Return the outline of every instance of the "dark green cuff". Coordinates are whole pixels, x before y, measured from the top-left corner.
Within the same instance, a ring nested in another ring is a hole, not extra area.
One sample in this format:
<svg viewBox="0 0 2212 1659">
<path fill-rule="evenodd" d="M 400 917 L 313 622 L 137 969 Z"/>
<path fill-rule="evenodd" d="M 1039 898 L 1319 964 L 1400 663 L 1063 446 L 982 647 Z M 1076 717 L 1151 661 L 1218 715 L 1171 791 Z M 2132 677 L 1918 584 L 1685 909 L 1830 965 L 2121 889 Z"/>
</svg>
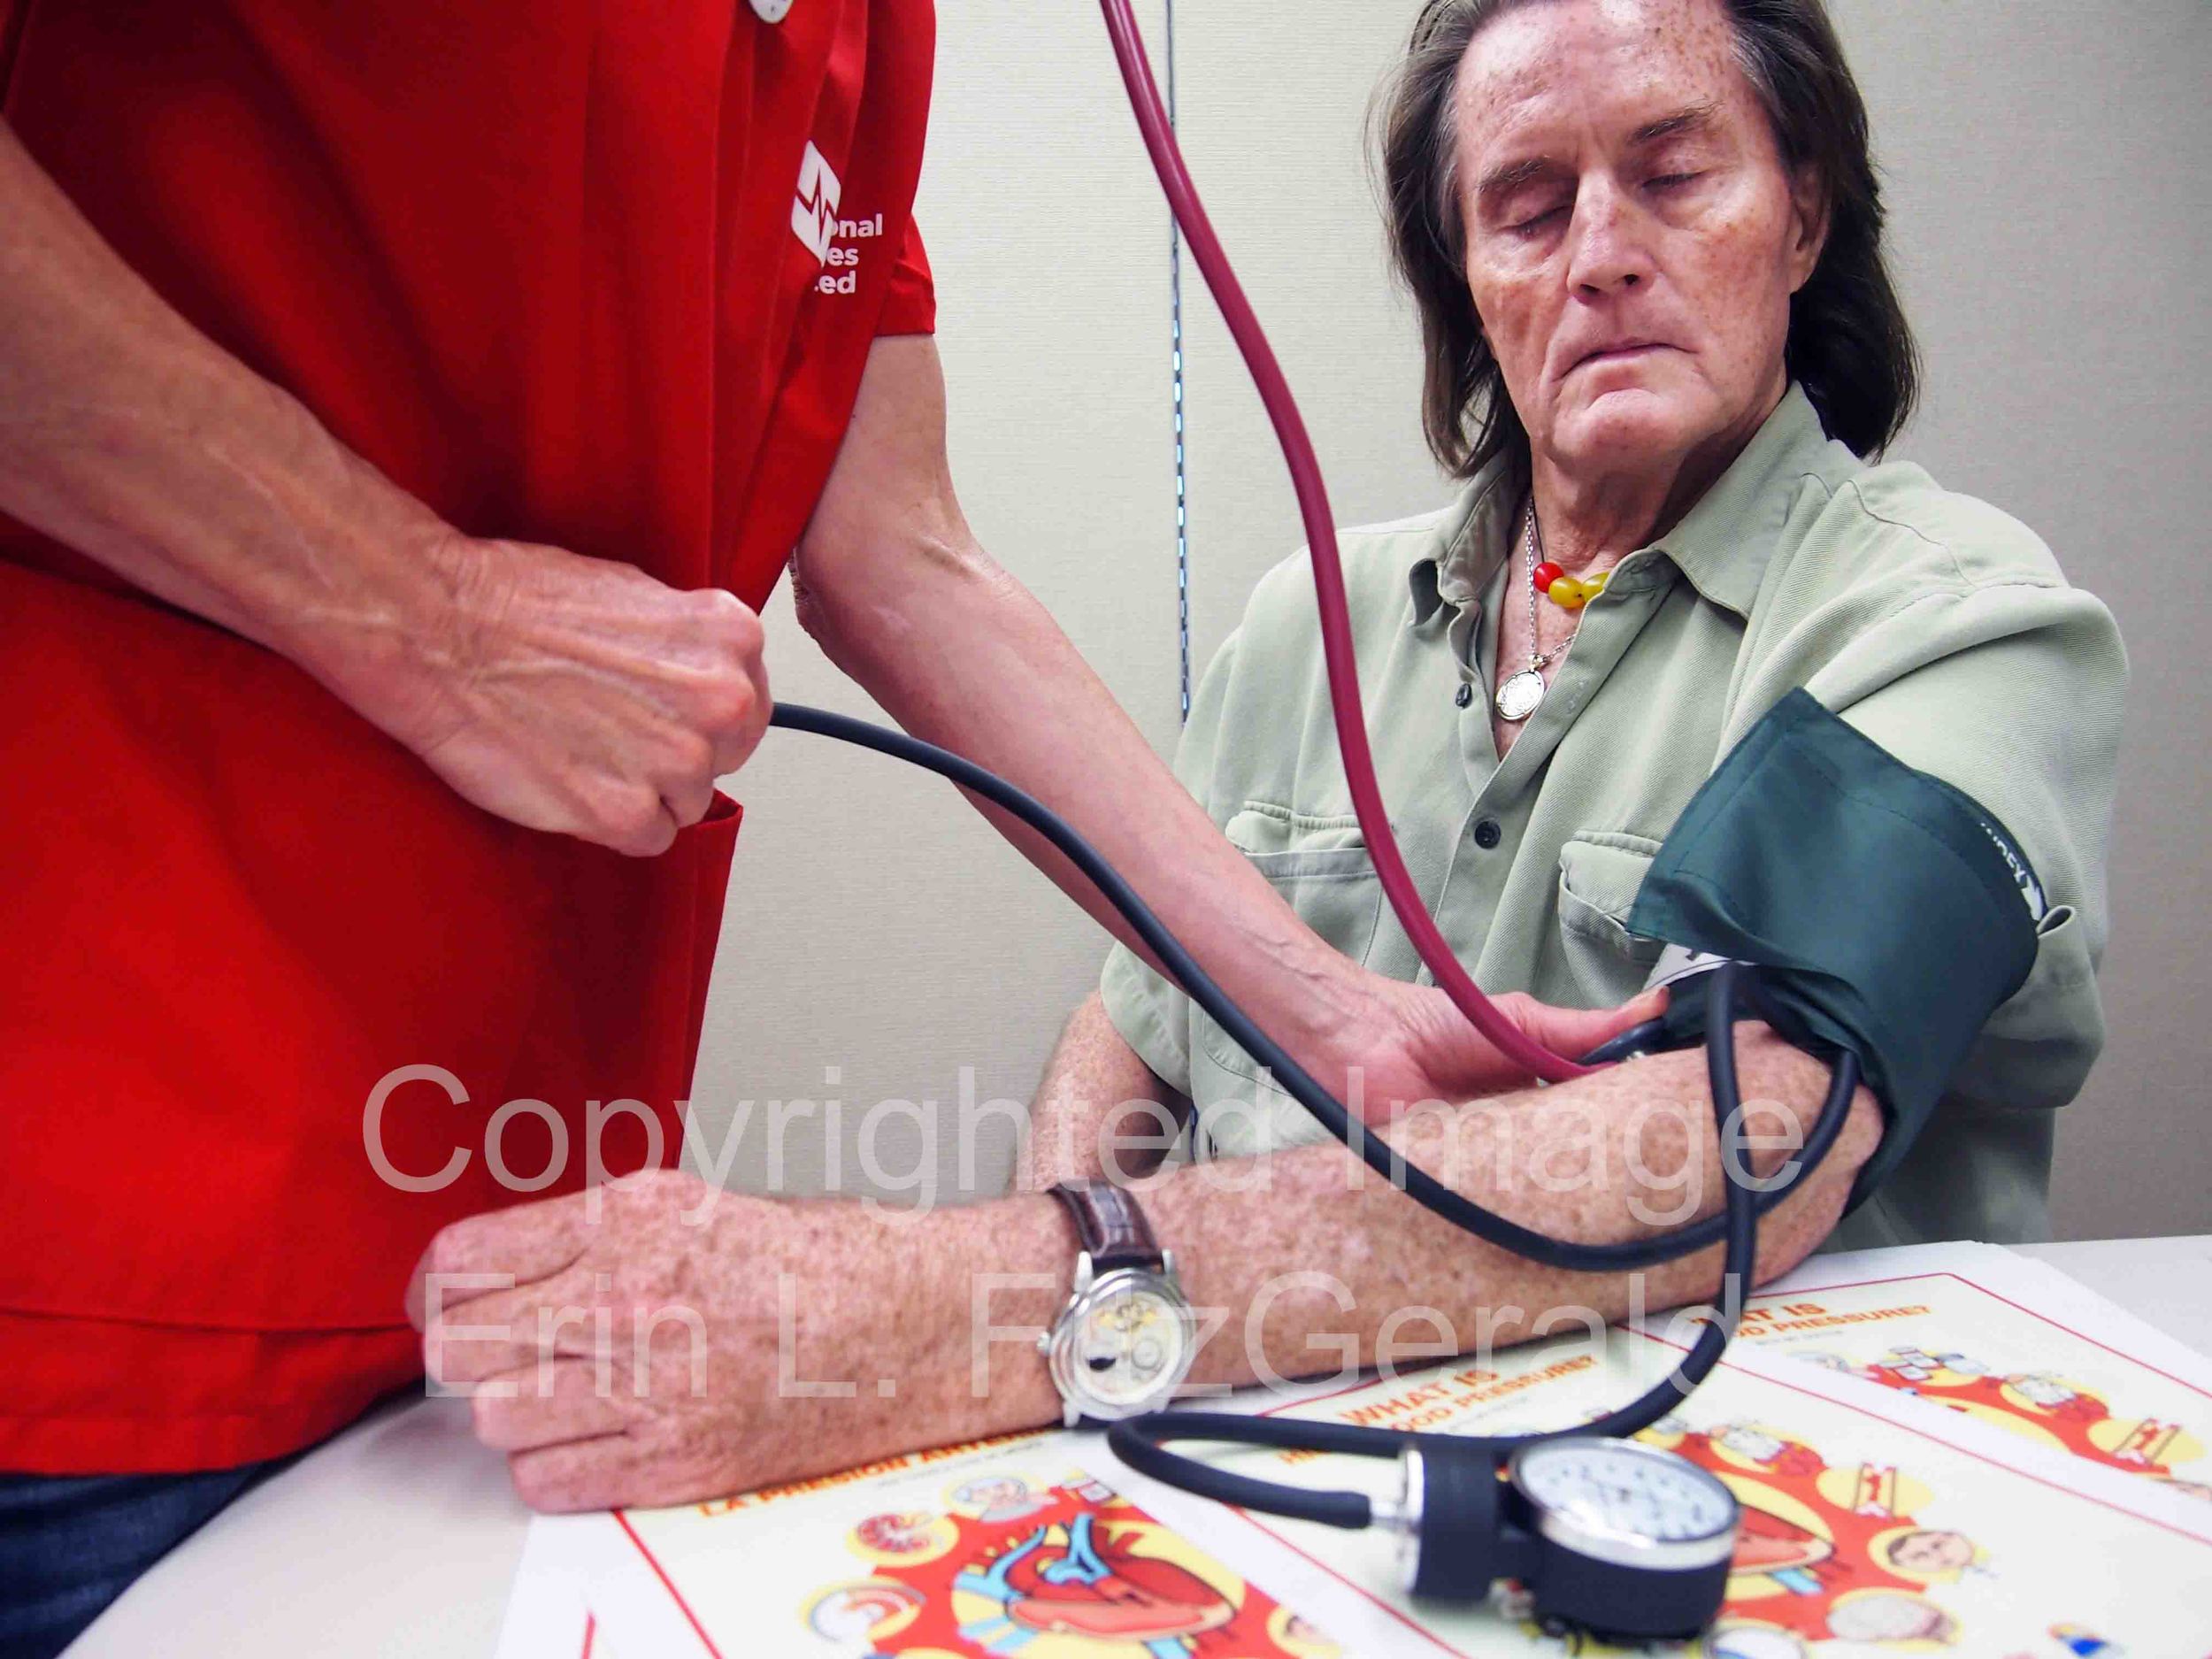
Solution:
<svg viewBox="0 0 2212 1659">
<path fill-rule="evenodd" d="M 2023 985 L 2034 962 L 2040 887 L 2017 844 L 1994 817 L 1955 787 L 1904 764 L 1800 689 L 1786 695 L 1749 732 L 1688 803 L 1654 862 L 1628 920 L 1631 932 L 1759 965 L 1786 1038 L 1815 1052 L 1853 1051 L 1887 1117 L 1884 1141 L 1854 1187 L 1855 1209 L 1903 1158 L 1987 1018 Z M 1699 978 L 1677 984 L 1666 1023 L 1670 1033 L 1699 1033 L 1704 999 Z"/>
</svg>

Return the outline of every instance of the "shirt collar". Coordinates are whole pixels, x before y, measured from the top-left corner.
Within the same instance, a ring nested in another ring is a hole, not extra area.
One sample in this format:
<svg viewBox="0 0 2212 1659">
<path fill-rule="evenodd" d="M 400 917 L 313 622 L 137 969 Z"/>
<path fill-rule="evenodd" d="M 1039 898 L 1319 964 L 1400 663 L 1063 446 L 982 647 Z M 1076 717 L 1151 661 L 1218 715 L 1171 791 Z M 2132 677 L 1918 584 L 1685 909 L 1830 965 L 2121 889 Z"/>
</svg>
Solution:
<svg viewBox="0 0 2212 1659">
<path fill-rule="evenodd" d="M 1521 493 L 1509 462 L 1500 458 L 1485 466 L 1463 490 L 1455 508 L 1448 511 L 1440 528 L 1437 549 L 1422 554 L 1409 571 L 1414 626 L 1424 624 L 1446 603 L 1460 609 L 1474 603 L 1510 545 Z"/>
<path fill-rule="evenodd" d="M 1747 618 L 1767 566 L 1786 521 L 1797 478 L 1855 468 L 1855 457 L 1827 437 L 1817 412 L 1800 386 L 1793 380 L 1778 406 L 1729 467 L 1678 524 L 1652 545 L 1669 558 L 1703 598 Z M 1501 457 L 1479 472 L 1442 526 L 1441 549 L 1421 556 L 1409 572 L 1415 626 L 1425 622 L 1446 602 L 1462 607 L 1474 601 L 1511 546 L 1518 497 L 1509 464 Z"/>
</svg>

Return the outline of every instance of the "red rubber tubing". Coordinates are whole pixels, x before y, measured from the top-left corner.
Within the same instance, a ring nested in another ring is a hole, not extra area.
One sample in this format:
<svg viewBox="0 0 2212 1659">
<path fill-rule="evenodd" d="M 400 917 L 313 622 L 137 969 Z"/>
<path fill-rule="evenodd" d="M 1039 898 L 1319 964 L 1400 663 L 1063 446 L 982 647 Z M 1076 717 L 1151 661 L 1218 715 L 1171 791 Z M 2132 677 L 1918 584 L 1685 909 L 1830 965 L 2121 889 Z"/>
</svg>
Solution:
<svg viewBox="0 0 2212 1659">
<path fill-rule="evenodd" d="M 1307 536 L 1335 727 L 1355 812 L 1384 891 L 1420 956 L 1460 1011 L 1502 1054 L 1544 1080 L 1560 1081 L 1589 1074 L 1594 1070 L 1551 1052 L 1522 1031 L 1476 985 L 1437 927 L 1402 858 L 1377 782 L 1360 695 L 1340 557 L 1325 481 L 1292 391 L 1204 210 L 1170 125 L 1129 0 L 1100 0 L 1120 71 L 1155 172 L 1268 411 L 1291 475 Z"/>
</svg>

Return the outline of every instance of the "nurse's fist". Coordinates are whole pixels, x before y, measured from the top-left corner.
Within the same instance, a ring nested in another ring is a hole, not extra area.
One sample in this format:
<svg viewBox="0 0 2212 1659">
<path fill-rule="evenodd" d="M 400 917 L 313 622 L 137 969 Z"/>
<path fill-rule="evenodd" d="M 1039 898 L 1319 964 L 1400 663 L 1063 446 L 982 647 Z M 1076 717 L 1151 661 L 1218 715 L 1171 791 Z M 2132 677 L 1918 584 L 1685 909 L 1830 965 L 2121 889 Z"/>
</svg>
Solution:
<svg viewBox="0 0 2212 1659">
<path fill-rule="evenodd" d="M 587 557 L 548 546 L 454 537 L 433 549 L 434 595 L 412 609 L 368 687 L 340 687 L 359 707 L 415 750 L 449 787 L 477 805 L 530 828 L 565 833 L 637 856 L 658 854 L 710 807 L 715 779 L 741 766 L 760 741 L 771 711 L 759 617 L 726 590 L 678 591 L 628 565 Z"/>
</svg>

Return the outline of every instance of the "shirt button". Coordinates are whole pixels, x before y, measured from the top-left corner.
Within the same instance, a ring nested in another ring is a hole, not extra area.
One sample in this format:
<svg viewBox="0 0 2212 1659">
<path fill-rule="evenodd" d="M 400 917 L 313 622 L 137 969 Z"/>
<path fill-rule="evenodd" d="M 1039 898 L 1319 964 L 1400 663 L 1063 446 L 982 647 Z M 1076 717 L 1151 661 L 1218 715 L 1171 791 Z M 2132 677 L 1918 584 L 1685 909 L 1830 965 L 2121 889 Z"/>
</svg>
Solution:
<svg viewBox="0 0 2212 1659">
<path fill-rule="evenodd" d="M 1479 847 L 1486 850 L 1494 849 L 1499 845 L 1502 838 L 1502 827 L 1496 820 L 1486 818 L 1479 821 L 1474 829 L 1474 840 Z"/>
<path fill-rule="evenodd" d="M 1463 710 L 1470 706 L 1473 699 L 1472 687 L 1463 682 L 1456 690 L 1455 701 L 1457 707 Z"/>
</svg>

